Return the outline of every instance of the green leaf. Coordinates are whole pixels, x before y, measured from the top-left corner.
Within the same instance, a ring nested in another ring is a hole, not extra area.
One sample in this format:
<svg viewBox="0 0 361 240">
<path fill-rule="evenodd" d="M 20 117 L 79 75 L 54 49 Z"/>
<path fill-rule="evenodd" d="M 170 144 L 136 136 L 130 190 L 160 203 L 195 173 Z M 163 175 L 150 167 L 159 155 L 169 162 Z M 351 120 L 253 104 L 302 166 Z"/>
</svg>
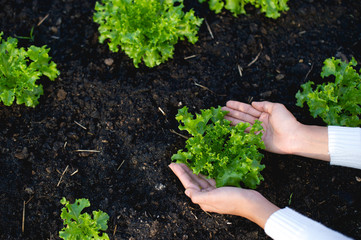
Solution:
<svg viewBox="0 0 361 240">
<path fill-rule="evenodd" d="M 361 75 L 359 75 L 353 67 L 358 64 L 354 58 L 348 63 L 339 59 L 329 58 L 324 61 L 324 64 L 321 74 L 322 78 L 334 76 L 334 82 L 327 82 L 317 85 L 315 89 L 312 88 L 313 82 L 309 81 L 301 86 L 304 91 L 298 91 L 296 95 L 297 103 L 296 105 L 302 107 L 304 103 L 307 103 L 311 114 L 314 118 L 318 117 L 322 118 L 325 123 L 329 125 L 336 125 L 354 127 L 359 127 L 361 124 L 360 115 L 361 117 Z"/>
<path fill-rule="evenodd" d="M 90 206 L 90 204 L 89 200 L 85 199 L 77 199 L 74 204 L 71 204 L 65 200 L 65 198 L 64 197 L 61 203 L 66 206 L 67 209 L 68 207 L 68 211 L 64 208 L 63 208 L 61 217 L 66 220 L 70 222 L 72 220 L 78 220 L 81 212 L 83 211 L 83 209 Z M 65 201 L 65 205 L 64 203 Z"/>
<path fill-rule="evenodd" d="M 336 73 L 336 65 L 340 63 L 340 60 L 335 60 L 334 58 L 330 59 L 331 58 L 324 60 L 324 65 L 322 69 L 321 76 L 323 77 L 327 77 L 331 75 L 335 75 Z"/>
<path fill-rule="evenodd" d="M 226 9 L 231 11 L 232 12 L 234 16 L 236 16 L 240 14 L 246 14 L 246 12 L 244 8 L 247 1 L 239 0 L 227 0 L 226 3 L 225 7 Z"/>
<path fill-rule="evenodd" d="M 223 8 L 224 4 L 224 2 L 220 0 L 209 0 L 209 8 L 215 12 L 216 13 L 220 13 Z"/>
<path fill-rule="evenodd" d="M 139 67 L 139 63 L 143 62 L 147 67 L 154 67 L 164 62 L 173 57 L 174 51 L 174 45 L 180 40 L 188 39 L 188 41 L 194 44 L 197 40 L 197 33 L 203 19 L 196 17 L 193 10 L 187 12 L 183 12 L 183 0 L 136 0 L 132 1 L 128 0 L 103 0 L 96 3 L 93 18 L 94 22 L 99 23 L 99 42 L 102 43 L 107 40 L 109 49 L 114 52 L 118 52 L 120 48 L 132 59 L 135 67 Z"/>
<path fill-rule="evenodd" d="M 100 211 L 93 211 L 94 220 L 95 220 L 100 229 L 101 230 L 105 231 L 108 227 L 107 224 L 107 220 L 108 222 L 109 218 L 108 214 L 105 213 L 99 210 Z"/>
<path fill-rule="evenodd" d="M 240 123 L 233 127 L 231 126 L 229 121 L 223 118 L 228 113 L 220 108 L 222 107 L 201 110 L 201 114 L 192 115 L 186 106 L 178 110 L 176 119 L 179 123 L 179 130 L 185 130 L 192 135 L 186 142 L 186 147 L 187 151 L 180 150 L 172 156 L 172 161 L 180 162 L 186 164 L 196 174 L 200 173 L 208 177 L 216 179 L 217 187 L 226 186 L 241 186 L 241 181 L 247 187 L 254 188 L 258 185 L 262 179 L 260 172 L 265 166 L 260 164 L 263 155 L 257 150 L 265 148 L 262 138 L 262 129 L 261 122 L 257 120 L 251 128 L 249 133 L 244 132 L 251 125 L 248 123 Z"/>
<path fill-rule="evenodd" d="M 50 80 L 54 80 L 59 75 L 59 71 L 56 68 L 56 64 L 52 61 L 48 54 L 49 50 L 44 46 L 40 48 L 35 46 L 30 46 L 27 51 L 26 49 L 17 47 L 17 39 L 9 37 L 6 41 L 1 37 L 3 34 L 1 31 L 0 35 L 0 99 L 6 106 L 10 106 L 16 100 L 16 104 L 24 104 L 29 107 L 35 107 L 39 102 L 38 100 L 43 93 L 42 86 L 37 84 L 36 81 L 43 75 L 47 76 Z"/>
<path fill-rule="evenodd" d="M 99 231 L 104 231 L 108 229 L 107 223 L 109 216 L 105 213 L 101 211 L 93 211 L 93 218 L 87 213 L 81 213 L 85 208 L 90 206 L 90 203 L 88 199 L 77 199 L 72 205 L 63 197 L 60 203 L 66 206 L 61 210 L 61 215 L 60 215 L 64 222 L 65 227 L 59 232 L 59 236 L 63 239 L 68 240 L 75 240 L 88 239 L 99 240 L 103 239 L 108 240 L 109 238 L 106 233 L 102 233 Z"/>
<path fill-rule="evenodd" d="M 8 106 L 12 105 L 13 101 L 14 101 L 15 97 L 14 89 L 11 89 L 7 90 L 0 90 L 0 96 L 1 100 L 4 104 L 4 105 Z"/>
<path fill-rule="evenodd" d="M 276 19 L 280 16 L 280 12 L 289 10 L 289 7 L 287 5 L 288 0 L 208 0 L 209 8 L 216 13 L 220 13 L 224 7 L 231 12 L 236 16 L 240 14 L 246 14 L 245 7 L 248 4 L 250 4 L 257 8 L 260 8 L 261 13 L 265 13 L 266 17 Z M 201 3 L 205 2 L 207 0 L 197 0 Z"/>
<path fill-rule="evenodd" d="M 192 154 L 187 152 L 183 152 L 182 150 L 178 150 L 177 154 L 172 155 L 171 159 L 174 161 L 176 161 L 178 163 L 186 163 L 187 159 L 190 159 L 192 156 Z"/>
</svg>

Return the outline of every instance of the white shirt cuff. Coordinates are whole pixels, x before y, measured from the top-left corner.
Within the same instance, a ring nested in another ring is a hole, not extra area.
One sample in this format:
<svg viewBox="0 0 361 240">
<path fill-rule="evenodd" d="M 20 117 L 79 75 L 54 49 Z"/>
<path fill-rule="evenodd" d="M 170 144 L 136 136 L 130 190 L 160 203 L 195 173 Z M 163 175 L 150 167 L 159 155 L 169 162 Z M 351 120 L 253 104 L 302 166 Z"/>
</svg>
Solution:
<svg viewBox="0 0 361 240">
<path fill-rule="evenodd" d="M 276 240 L 315 240 L 313 239 L 322 240 L 329 240 L 333 239 L 344 240 L 349 238 L 335 231 L 330 229 L 319 223 L 311 219 L 306 217 L 291 209 L 286 207 L 275 212 L 270 216 L 265 225 L 265 231 L 267 235 Z"/>
<path fill-rule="evenodd" d="M 361 169 L 361 128 L 357 128 L 334 126 L 328 126 L 328 143 L 330 158 L 330 165 L 336 165 L 354 168 Z"/>
</svg>

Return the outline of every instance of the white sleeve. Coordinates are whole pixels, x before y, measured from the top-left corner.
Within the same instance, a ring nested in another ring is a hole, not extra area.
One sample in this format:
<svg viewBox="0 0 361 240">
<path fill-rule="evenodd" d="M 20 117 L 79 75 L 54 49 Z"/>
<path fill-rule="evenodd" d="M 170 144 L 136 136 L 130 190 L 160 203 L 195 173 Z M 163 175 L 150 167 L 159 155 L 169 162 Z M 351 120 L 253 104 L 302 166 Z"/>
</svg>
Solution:
<svg viewBox="0 0 361 240">
<path fill-rule="evenodd" d="M 286 207 L 275 212 L 269 217 L 265 225 L 265 231 L 267 235 L 276 240 L 337 240 L 344 240 L 351 239 L 335 231 L 330 229 L 319 223 L 291 209 Z"/>
<path fill-rule="evenodd" d="M 336 165 L 354 168 L 361 169 L 361 128 L 357 128 L 334 126 L 328 126 L 328 149 L 330 156 L 330 165 Z"/>
</svg>

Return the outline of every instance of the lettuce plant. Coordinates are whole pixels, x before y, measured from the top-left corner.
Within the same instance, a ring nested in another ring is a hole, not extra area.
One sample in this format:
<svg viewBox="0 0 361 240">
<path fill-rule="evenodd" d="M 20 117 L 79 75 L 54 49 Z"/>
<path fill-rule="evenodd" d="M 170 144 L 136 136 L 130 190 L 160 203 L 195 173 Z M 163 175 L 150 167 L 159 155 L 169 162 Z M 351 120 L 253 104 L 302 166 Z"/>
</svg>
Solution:
<svg viewBox="0 0 361 240">
<path fill-rule="evenodd" d="M 108 39 L 108 46 L 112 52 L 119 52 L 119 47 L 132 59 L 136 68 L 140 62 L 144 61 L 145 65 L 149 67 L 153 67 L 164 62 L 173 56 L 174 50 L 174 45 L 180 40 L 188 39 L 188 41 L 194 44 L 198 39 L 196 35 L 203 20 L 194 15 L 194 11 L 191 10 L 186 13 L 183 12 L 183 0 L 102 0 L 101 3 L 97 2 L 95 6 L 95 11 L 93 20 L 100 25 L 98 29 L 100 34 L 99 38 L 100 44 Z"/>
<path fill-rule="evenodd" d="M 29 107 L 34 107 L 39 103 L 38 100 L 43 93 L 42 85 L 35 83 L 42 75 L 44 75 L 53 81 L 59 74 L 55 64 L 48 55 L 50 49 L 45 46 L 37 47 L 32 45 L 26 50 L 23 48 L 17 48 L 18 40 L 14 38 L 8 37 L 6 41 L 2 38 L 3 33 L 1 31 L 0 36 L 0 102 L 7 106 L 12 105 L 15 99 L 17 104 L 24 104 Z"/>
<path fill-rule="evenodd" d="M 77 199 L 72 205 L 63 197 L 60 203 L 66 206 L 61 209 L 61 217 L 66 225 L 59 233 L 60 238 L 67 240 L 109 240 L 108 234 L 104 233 L 100 233 L 100 231 L 104 231 L 108 228 L 107 223 L 109 219 L 108 214 L 101 211 L 101 210 L 92 212 L 93 218 L 87 213 L 81 213 L 83 209 L 90 206 L 90 203 L 88 199 Z"/>
<path fill-rule="evenodd" d="M 261 13 L 265 13 L 266 17 L 275 19 L 280 17 L 280 12 L 286 11 L 290 8 L 287 5 L 288 0 L 197 0 L 202 3 L 208 1 L 209 8 L 217 13 L 221 12 L 223 8 L 225 8 L 233 13 L 234 17 L 240 14 L 246 14 L 245 7 L 248 3 L 258 8 L 260 8 Z"/>
<path fill-rule="evenodd" d="M 235 186 L 240 187 L 241 181 L 247 187 L 255 189 L 263 178 L 260 172 L 265 166 L 259 163 L 264 155 L 258 151 L 263 148 L 264 150 L 265 146 L 262 140 L 262 129 L 261 122 L 257 120 L 250 129 L 249 133 L 245 132 L 246 128 L 250 127 L 250 123 L 240 123 L 233 127 L 228 120 L 224 119 L 227 112 L 221 110 L 221 107 L 201 110 L 201 114 L 196 114 L 196 118 L 189 112 L 187 107 L 179 108 L 176 118 L 180 124 L 178 129 L 188 131 L 192 136 L 186 142 L 186 149 L 189 151 L 180 150 L 172 156 L 172 160 L 179 163 L 183 163 L 192 169 L 195 174 L 202 174 L 210 178 L 215 178 L 217 187 L 228 186 Z"/>
<path fill-rule="evenodd" d="M 334 58 L 329 58 L 324 61 L 324 65 L 322 69 L 321 76 L 323 78 L 331 76 L 334 76 L 334 82 L 318 84 L 314 90 L 312 86 L 315 82 L 309 81 L 301 86 L 303 91 L 298 91 L 296 95 L 297 101 L 296 105 L 302 108 L 304 103 L 307 103 L 310 113 L 315 118 L 320 116 L 327 125 L 336 125 L 353 127 L 357 127 L 361 126 L 361 76 L 353 67 L 358 64 L 354 58 L 348 63 Z"/>
</svg>

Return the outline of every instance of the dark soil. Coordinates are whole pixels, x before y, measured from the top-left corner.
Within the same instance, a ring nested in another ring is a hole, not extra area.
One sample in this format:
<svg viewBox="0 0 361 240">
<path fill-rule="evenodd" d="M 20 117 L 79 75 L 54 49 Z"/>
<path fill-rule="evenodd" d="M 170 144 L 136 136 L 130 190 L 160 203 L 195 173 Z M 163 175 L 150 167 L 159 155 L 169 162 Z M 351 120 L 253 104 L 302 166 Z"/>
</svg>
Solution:
<svg viewBox="0 0 361 240">
<path fill-rule="evenodd" d="M 107 46 L 98 43 L 97 25 L 92 20 L 95 0 L 35 0 L 31 1 L 13 0 L 0 0 L 0 30 L 7 36 L 29 36 L 30 29 L 34 26 L 35 42 L 20 40 L 20 46 L 46 45 L 52 49 L 50 53 L 62 75 L 55 81 L 41 80 L 45 90 L 38 106 L 34 109 L 16 105 L 9 107 L 0 104 L 0 207 L 0 239 L 59 239 L 58 233 L 63 226 L 60 217 L 60 198 L 65 197 L 72 202 L 77 198 L 88 198 L 92 205 L 89 210 L 101 209 L 110 215 L 108 233 L 111 239 L 268 239 L 263 230 L 249 221 L 238 217 L 204 212 L 184 195 L 184 189 L 168 167 L 172 154 L 184 146 L 184 139 L 170 131 L 180 132 L 175 118 L 178 108 L 187 106 L 194 112 L 213 106 L 222 105 L 229 99 L 242 101 L 265 100 L 283 103 L 303 123 L 323 125 L 322 121 L 311 118 L 308 110 L 295 107 L 295 94 L 306 80 L 321 82 L 320 73 L 323 61 L 332 56 L 349 59 L 353 56 L 360 61 L 361 47 L 361 5 L 355 0 L 303 0 L 289 2 L 290 10 L 277 20 L 268 19 L 252 7 L 248 7 L 249 14 L 236 18 L 226 11 L 217 15 L 208 10 L 207 5 L 189 0 L 185 2 L 186 8 L 193 8 L 198 16 L 206 18 L 214 36 L 213 40 L 204 22 L 199 32 L 199 41 L 194 45 L 184 41 L 177 44 L 174 59 L 150 70 L 142 64 L 137 70 L 124 53 L 111 53 Z M 288 206 L 349 236 L 359 238 L 361 234 L 361 171 L 333 166 L 316 160 L 265 153 L 263 175 L 265 179 L 257 190 L 280 207 Z M 100 151 L 93 153 L 75 151 L 80 149 Z M 243 69 L 241 77 L 237 66 Z"/>
</svg>

